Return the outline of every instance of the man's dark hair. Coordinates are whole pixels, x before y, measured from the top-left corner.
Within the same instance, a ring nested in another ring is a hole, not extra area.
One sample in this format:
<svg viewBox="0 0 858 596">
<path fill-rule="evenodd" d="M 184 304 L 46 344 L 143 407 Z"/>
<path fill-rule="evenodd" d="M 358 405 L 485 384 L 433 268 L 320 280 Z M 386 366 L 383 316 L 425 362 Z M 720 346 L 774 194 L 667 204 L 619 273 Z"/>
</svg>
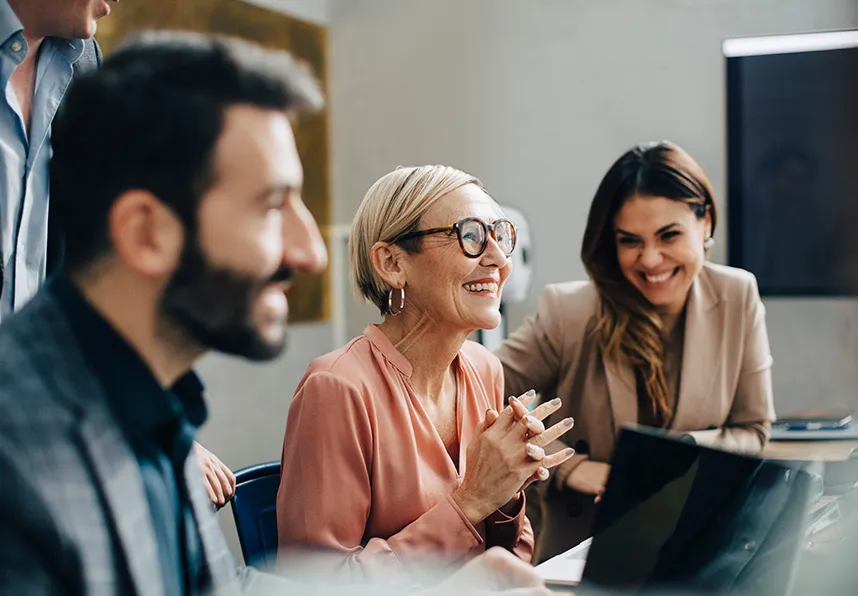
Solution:
<svg viewBox="0 0 858 596">
<path fill-rule="evenodd" d="M 111 205 L 126 190 L 139 189 L 151 192 L 176 213 L 191 233 L 195 232 L 198 202 L 214 181 L 213 153 L 223 127 L 225 109 L 240 104 L 288 112 L 322 106 L 322 94 L 312 74 L 285 52 L 266 49 L 238 39 L 176 32 L 147 32 L 133 37 L 105 61 L 101 70 L 76 78 L 52 127 L 51 203 L 65 240 L 64 268 L 79 273 L 111 250 L 107 221 Z"/>
</svg>

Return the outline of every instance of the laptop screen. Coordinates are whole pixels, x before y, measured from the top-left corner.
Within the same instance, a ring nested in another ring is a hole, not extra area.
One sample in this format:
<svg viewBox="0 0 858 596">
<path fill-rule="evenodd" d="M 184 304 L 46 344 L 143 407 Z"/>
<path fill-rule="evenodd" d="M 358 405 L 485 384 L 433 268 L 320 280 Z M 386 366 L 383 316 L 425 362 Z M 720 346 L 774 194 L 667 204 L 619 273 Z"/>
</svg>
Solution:
<svg viewBox="0 0 858 596">
<path fill-rule="evenodd" d="M 594 520 L 593 537 L 579 592 L 587 594 L 590 587 L 601 594 L 626 593 L 689 593 L 786 594 L 806 527 L 806 516 L 814 478 L 798 464 L 790 465 L 708 448 L 674 438 L 658 430 L 637 427 L 623 429 L 612 462 L 612 470 Z"/>
</svg>

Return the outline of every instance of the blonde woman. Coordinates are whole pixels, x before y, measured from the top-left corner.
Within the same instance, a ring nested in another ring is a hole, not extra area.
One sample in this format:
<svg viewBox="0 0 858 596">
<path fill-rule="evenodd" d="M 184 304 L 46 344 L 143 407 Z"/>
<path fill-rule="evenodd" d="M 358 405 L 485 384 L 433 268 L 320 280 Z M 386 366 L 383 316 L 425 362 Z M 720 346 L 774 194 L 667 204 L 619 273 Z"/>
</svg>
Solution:
<svg viewBox="0 0 858 596">
<path fill-rule="evenodd" d="M 503 408 L 503 372 L 497 359 L 480 345 L 466 340 L 471 332 L 500 324 L 499 301 L 515 244 L 515 229 L 477 179 L 449 166 L 399 168 L 378 180 L 367 193 L 354 219 L 349 251 L 355 284 L 364 297 L 377 307 L 385 318 L 343 347 L 314 361 L 297 389 L 288 415 L 277 509 L 280 555 L 309 547 L 326 551 L 322 558 L 329 580 L 423 582 L 422 563 L 447 569 L 458 566 L 492 546 L 501 546 L 529 562 L 534 537 L 525 514 L 524 487 L 570 457 L 571 448 L 546 457 L 543 449 L 573 425 L 567 419 L 546 430 L 540 421 L 559 407 L 559 400 L 526 413 L 533 392 Z"/>
<path fill-rule="evenodd" d="M 582 258 L 591 280 L 550 285 L 543 290 L 538 311 L 497 351 L 504 368 L 507 393 L 532 387 L 545 396 L 561 396 L 565 404 L 552 417 L 574 416 L 579 424 L 564 440 L 577 454 L 557 469 L 549 481 L 531 489 L 531 511 L 537 531 L 537 562 L 554 555 L 589 537 L 595 496 L 603 492 L 618 431 L 627 422 L 663 428 L 708 445 L 749 452 L 763 449 L 774 417 L 770 368 L 772 363 L 765 322 L 765 311 L 752 273 L 706 262 L 712 243 L 718 215 L 711 185 L 700 166 L 679 146 L 665 142 L 634 147 L 618 159 L 603 178 L 592 203 L 583 241 Z"/>
</svg>

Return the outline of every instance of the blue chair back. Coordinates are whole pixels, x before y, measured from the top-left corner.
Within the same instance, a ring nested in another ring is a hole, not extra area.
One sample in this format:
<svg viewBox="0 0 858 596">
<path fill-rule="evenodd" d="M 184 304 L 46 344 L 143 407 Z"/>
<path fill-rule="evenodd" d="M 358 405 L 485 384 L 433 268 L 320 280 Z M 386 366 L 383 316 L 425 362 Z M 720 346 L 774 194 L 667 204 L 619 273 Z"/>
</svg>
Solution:
<svg viewBox="0 0 858 596">
<path fill-rule="evenodd" d="M 280 477 L 280 462 L 268 462 L 244 468 L 236 472 L 236 488 L 231 504 L 243 558 L 246 565 L 265 567 L 273 566 L 276 561 L 278 542 L 276 511 L 276 500 Z"/>
</svg>

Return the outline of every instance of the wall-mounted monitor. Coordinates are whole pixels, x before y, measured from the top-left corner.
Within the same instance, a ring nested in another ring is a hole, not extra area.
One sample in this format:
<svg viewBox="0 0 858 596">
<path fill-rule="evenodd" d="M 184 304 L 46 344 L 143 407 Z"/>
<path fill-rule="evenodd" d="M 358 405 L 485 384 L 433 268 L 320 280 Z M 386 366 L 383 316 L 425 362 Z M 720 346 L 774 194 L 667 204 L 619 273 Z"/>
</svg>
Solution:
<svg viewBox="0 0 858 596">
<path fill-rule="evenodd" d="M 722 43 L 726 62 L 728 179 L 728 258 L 729 264 L 749 270 L 757 276 L 763 296 L 817 296 L 853 294 L 858 280 L 858 96 L 858 30 L 736 39 Z"/>
</svg>

